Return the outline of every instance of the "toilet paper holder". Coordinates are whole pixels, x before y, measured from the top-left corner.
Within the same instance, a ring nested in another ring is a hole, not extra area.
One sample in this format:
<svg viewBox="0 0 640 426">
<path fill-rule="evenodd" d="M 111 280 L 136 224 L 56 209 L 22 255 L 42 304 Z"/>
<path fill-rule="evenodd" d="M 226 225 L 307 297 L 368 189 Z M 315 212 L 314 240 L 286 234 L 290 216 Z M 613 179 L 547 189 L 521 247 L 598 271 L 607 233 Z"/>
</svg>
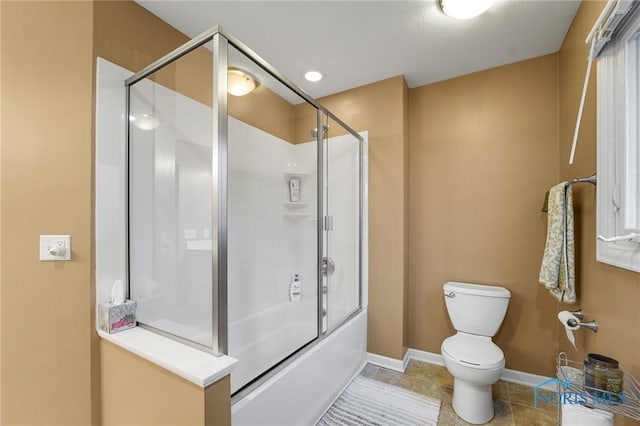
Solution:
<svg viewBox="0 0 640 426">
<path fill-rule="evenodd" d="M 588 328 L 594 332 L 598 332 L 598 325 L 596 319 L 588 322 L 581 322 L 584 318 L 584 314 L 581 308 L 575 311 L 570 311 L 570 313 L 580 320 L 579 322 L 572 319 L 569 319 L 567 322 L 568 325 L 572 327 L 578 326 Z"/>
</svg>

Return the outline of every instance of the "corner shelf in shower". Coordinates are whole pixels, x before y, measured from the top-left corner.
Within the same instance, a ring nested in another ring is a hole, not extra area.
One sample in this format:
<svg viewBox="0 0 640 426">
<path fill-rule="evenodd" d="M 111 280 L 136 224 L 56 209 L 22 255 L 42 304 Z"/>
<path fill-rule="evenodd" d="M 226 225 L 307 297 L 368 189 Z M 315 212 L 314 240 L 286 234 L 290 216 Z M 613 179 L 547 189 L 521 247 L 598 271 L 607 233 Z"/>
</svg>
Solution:
<svg viewBox="0 0 640 426">
<path fill-rule="evenodd" d="M 302 208 L 307 206 L 307 203 L 305 202 L 294 202 L 287 201 L 283 202 L 284 206 L 289 208 L 296 209 Z"/>
<path fill-rule="evenodd" d="M 186 241 L 185 246 L 186 246 L 186 250 L 191 251 L 207 251 L 212 252 L 212 242 L 211 238 L 206 240 L 190 240 Z"/>
<path fill-rule="evenodd" d="M 309 214 L 308 213 L 300 212 L 287 212 L 283 213 L 283 216 L 291 218 L 298 219 L 308 218 L 309 216 Z"/>
<path fill-rule="evenodd" d="M 284 201 L 283 204 L 285 208 L 283 215 L 285 217 L 293 219 L 302 219 L 309 218 L 310 214 L 301 209 L 303 209 L 308 206 L 308 203 L 302 201 L 294 202 L 288 201 Z M 298 178 L 302 178 L 310 175 L 310 172 L 301 170 L 284 170 L 284 175 L 285 179 Z"/>
<path fill-rule="evenodd" d="M 287 179 L 293 177 L 302 177 L 309 176 L 311 172 L 306 171 L 292 170 L 287 170 L 283 171 L 284 175 Z"/>
</svg>

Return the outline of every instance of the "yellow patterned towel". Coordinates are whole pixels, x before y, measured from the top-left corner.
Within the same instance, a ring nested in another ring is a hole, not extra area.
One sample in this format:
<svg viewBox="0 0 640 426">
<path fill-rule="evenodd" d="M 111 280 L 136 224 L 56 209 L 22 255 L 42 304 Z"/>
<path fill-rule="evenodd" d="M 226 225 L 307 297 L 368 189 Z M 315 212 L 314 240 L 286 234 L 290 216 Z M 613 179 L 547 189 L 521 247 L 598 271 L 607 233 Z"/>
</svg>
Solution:
<svg viewBox="0 0 640 426">
<path fill-rule="evenodd" d="M 546 244 L 539 279 L 540 283 L 544 285 L 557 300 L 567 303 L 576 303 L 575 284 L 575 260 L 573 203 L 572 198 L 572 187 L 567 181 L 550 188 L 548 203 L 548 220 Z"/>
</svg>

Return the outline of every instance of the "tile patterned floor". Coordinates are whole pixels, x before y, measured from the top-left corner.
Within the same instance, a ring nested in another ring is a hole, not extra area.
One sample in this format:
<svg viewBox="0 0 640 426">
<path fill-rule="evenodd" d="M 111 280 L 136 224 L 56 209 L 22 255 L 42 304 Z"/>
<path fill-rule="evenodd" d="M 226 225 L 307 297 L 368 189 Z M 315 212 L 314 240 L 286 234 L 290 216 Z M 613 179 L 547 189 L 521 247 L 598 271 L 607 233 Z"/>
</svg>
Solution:
<svg viewBox="0 0 640 426">
<path fill-rule="evenodd" d="M 469 424 L 458 418 L 451 405 L 451 400 L 453 389 L 453 378 L 444 367 L 412 360 L 409 364 L 405 373 L 399 373 L 372 365 L 368 363 L 360 374 L 367 377 L 404 388 L 430 397 L 439 398 L 442 402 L 439 420 L 439 426 L 460 426 Z M 534 408 L 533 393 L 532 388 L 517 384 L 500 381 L 493 386 L 495 417 L 487 425 L 532 426 L 556 426 L 557 406 L 544 405 L 539 408 Z"/>
</svg>

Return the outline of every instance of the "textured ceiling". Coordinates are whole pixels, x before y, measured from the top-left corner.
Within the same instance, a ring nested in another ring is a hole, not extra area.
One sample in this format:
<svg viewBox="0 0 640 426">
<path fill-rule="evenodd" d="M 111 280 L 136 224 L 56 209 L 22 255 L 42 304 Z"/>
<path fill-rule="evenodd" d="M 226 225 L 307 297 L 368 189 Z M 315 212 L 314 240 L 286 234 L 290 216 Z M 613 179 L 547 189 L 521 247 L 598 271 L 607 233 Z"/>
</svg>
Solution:
<svg viewBox="0 0 640 426">
<path fill-rule="evenodd" d="M 571 0 L 499 0 L 484 14 L 469 20 L 459 20 L 444 16 L 436 0 L 406 1 L 212 1 L 138 0 L 139 4 L 185 34 L 192 37 L 218 24 L 242 41 L 313 97 L 320 97 L 397 75 L 404 75 L 410 88 L 558 51 L 580 2 Z M 325 73 L 325 79 L 316 83 L 307 82 L 302 75 L 309 69 L 317 69 Z"/>
</svg>

